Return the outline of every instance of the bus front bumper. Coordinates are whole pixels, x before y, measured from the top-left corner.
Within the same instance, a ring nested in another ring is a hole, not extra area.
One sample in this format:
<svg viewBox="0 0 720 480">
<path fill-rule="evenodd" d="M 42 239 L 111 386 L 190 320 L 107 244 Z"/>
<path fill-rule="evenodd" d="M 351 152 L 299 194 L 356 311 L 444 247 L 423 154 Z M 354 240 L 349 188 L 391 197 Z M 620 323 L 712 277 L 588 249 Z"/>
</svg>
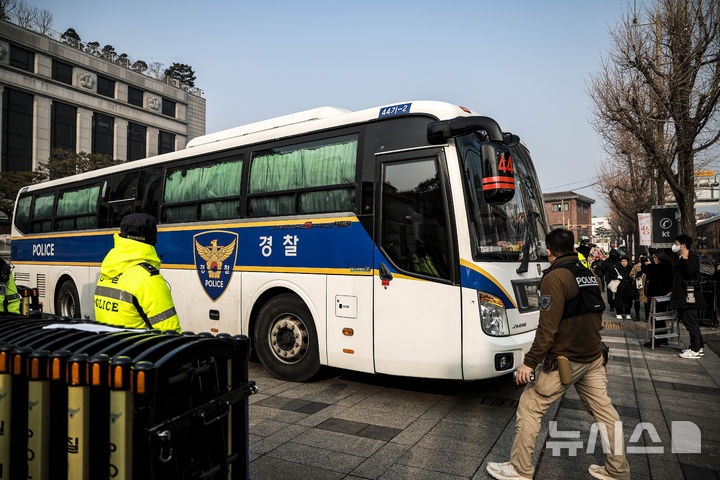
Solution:
<svg viewBox="0 0 720 480">
<path fill-rule="evenodd" d="M 505 337 L 494 337 L 485 335 L 485 348 L 480 351 L 472 352 L 465 348 L 463 362 L 463 380 L 475 380 L 491 378 L 509 374 L 515 370 L 523 363 L 525 354 L 529 351 L 535 337 L 535 329 L 527 332 Z M 504 368 L 499 369 L 497 364 L 504 355 L 506 358 L 506 364 Z M 507 361 L 511 355 L 512 363 Z"/>
</svg>

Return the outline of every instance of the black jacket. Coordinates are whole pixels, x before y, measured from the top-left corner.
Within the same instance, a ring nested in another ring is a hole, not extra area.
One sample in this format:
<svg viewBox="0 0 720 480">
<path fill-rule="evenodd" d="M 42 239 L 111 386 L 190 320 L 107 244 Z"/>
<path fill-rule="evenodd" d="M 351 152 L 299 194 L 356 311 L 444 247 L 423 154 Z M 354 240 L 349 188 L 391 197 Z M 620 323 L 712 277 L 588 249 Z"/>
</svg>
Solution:
<svg viewBox="0 0 720 480">
<path fill-rule="evenodd" d="M 670 305 L 671 308 L 705 308 L 705 301 L 704 297 L 700 291 L 699 282 L 699 269 L 700 263 L 698 255 L 690 252 L 687 260 L 679 257 L 673 270 L 672 285 L 672 291 Z M 688 304 L 686 300 L 688 283 L 695 283 L 695 303 Z"/>
<path fill-rule="evenodd" d="M 666 295 L 671 292 L 672 288 L 673 269 L 671 264 L 667 262 L 662 262 L 658 264 L 652 263 L 642 265 L 642 272 L 646 274 L 647 287 L 646 294 L 649 300 L 653 297 Z"/>
</svg>

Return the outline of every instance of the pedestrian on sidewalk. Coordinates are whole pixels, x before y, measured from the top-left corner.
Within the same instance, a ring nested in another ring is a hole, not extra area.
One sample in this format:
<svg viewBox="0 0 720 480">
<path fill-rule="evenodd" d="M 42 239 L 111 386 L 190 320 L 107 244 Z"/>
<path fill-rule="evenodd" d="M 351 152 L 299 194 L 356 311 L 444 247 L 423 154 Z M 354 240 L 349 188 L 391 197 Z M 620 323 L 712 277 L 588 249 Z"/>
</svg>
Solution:
<svg viewBox="0 0 720 480">
<path fill-rule="evenodd" d="M 616 315 L 616 319 L 623 319 L 623 315 L 626 320 L 632 320 L 630 312 L 634 301 L 638 296 L 635 280 L 631 278 L 631 267 L 627 256 L 622 256 L 619 263 L 613 267 L 613 272 L 617 275 L 612 280 L 621 280 L 618 286 L 614 296 Z"/>
<path fill-rule="evenodd" d="M 625 457 L 623 438 L 615 438 L 615 425 L 620 419 L 607 394 L 607 381 L 602 354 L 601 336 L 603 303 L 598 279 L 579 263 L 577 255 L 573 251 L 573 233 L 563 229 L 555 229 L 546 236 L 546 248 L 551 265 L 544 273 L 541 283 L 540 318 L 534 341 L 516 375 L 516 384 L 527 384 L 520 399 L 516 414 L 515 436 L 510 455 L 510 461 L 502 463 L 488 462 L 487 472 L 497 480 L 529 480 L 535 474 L 531 459 L 543 414 L 572 384 L 596 421 L 605 425 L 611 453 L 607 455 L 605 466 L 591 465 L 588 472 L 595 478 L 628 480 L 630 476 L 628 463 Z M 563 384 L 557 367 L 560 356 L 569 361 L 570 378 Z M 531 383 L 530 375 L 534 372 L 536 379 Z"/>
<path fill-rule="evenodd" d="M 646 274 L 647 292 L 648 301 L 652 302 L 652 298 L 670 295 L 672 288 L 673 268 L 669 257 L 663 250 L 654 250 L 651 255 L 653 260 L 647 259 L 642 266 L 642 272 Z M 667 302 L 663 302 L 656 305 L 656 312 L 660 313 L 666 311 L 667 306 Z M 665 320 L 659 320 L 656 323 L 656 329 L 666 328 L 666 324 Z M 657 339 L 654 345 L 668 345 L 667 338 Z M 652 339 L 644 344 L 645 347 L 652 348 Z"/>
<path fill-rule="evenodd" d="M 698 309 L 706 307 L 704 296 L 700 291 L 699 273 L 700 261 L 698 255 L 690 251 L 693 242 L 692 238 L 685 234 L 680 234 L 675 239 L 675 243 L 672 247 L 672 251 L 678 254 L 678 259 L 673 271 L 673 280 L 670 307 L 675 309 L 678 320 L 687 328 L 690 336 L 690 348 L 683 351 L 679 357 L 692 359 L 701 358 L 704 354 L 703 349 L 704 345 L 698 321 Z"/>
<path fill-rule="evenodd" d="M 644 256 L 641 256 L 636 264 L 632 268 L 630 272 L 630 277 L 634 280 L 636 288 L 638 292 L 638 297 L 634 301 L 635 321 L 640 321 L 640 305 L 643 304 L 644 314 L 644 321 L 647 321 L 649 310 L 649 302 L 645 292 L 647 283 L 646 275 L 642 271 L 642 265 L 648 259 Z"/>
<path fill-rule="evenodd" d="M 620 257 L 616 249 L 611 249 L 607 259 L 605 259 L 598 267 L 600 269 L 595 271 L 602 276 L 604 285 L 606 286 L 606 291 L 609 311 L 614 311 L 614 293 L 609 286 L 610 282 L 615 279 L 617 275 L 614 269 L 619 263 Z"/>
</svg>

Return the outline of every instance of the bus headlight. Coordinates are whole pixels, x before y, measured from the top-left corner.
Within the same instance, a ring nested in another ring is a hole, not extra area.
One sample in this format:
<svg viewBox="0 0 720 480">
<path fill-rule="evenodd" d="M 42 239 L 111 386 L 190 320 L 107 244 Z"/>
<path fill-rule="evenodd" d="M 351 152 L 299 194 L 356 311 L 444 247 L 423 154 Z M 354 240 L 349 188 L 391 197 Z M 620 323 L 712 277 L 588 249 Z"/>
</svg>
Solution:
<svg viewBox="0 0 720 480">
<path fill-rule="evenodd" d="M 503 302 L 498 297 L 482 292 L 478 292 L 478 300 L 480 312 L 481 325 L 484 332 L 489 335 L 494 336 L 505 336 L 509 335 L 509 324 Z"/>
</svg>

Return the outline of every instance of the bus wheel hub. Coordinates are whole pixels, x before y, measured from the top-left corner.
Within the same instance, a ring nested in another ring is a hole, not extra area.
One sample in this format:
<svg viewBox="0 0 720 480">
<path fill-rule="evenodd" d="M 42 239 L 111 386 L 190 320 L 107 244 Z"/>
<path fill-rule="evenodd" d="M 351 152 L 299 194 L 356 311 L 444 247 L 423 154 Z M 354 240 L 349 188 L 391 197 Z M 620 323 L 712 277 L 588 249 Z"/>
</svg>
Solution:
<svg viewBox="0 0 720 480">
<path fill-rule="evenodd" d="M 287 314 L 278 317 L 272 324 L 271 330 L 269 336 L 269 343 L 274 354 L 281 362 L 290 364 L 299 362 L 304 356 L 308 347 L 308 334 L 307 329 L 303 321 L 293 315 Z"/>
</svg>

